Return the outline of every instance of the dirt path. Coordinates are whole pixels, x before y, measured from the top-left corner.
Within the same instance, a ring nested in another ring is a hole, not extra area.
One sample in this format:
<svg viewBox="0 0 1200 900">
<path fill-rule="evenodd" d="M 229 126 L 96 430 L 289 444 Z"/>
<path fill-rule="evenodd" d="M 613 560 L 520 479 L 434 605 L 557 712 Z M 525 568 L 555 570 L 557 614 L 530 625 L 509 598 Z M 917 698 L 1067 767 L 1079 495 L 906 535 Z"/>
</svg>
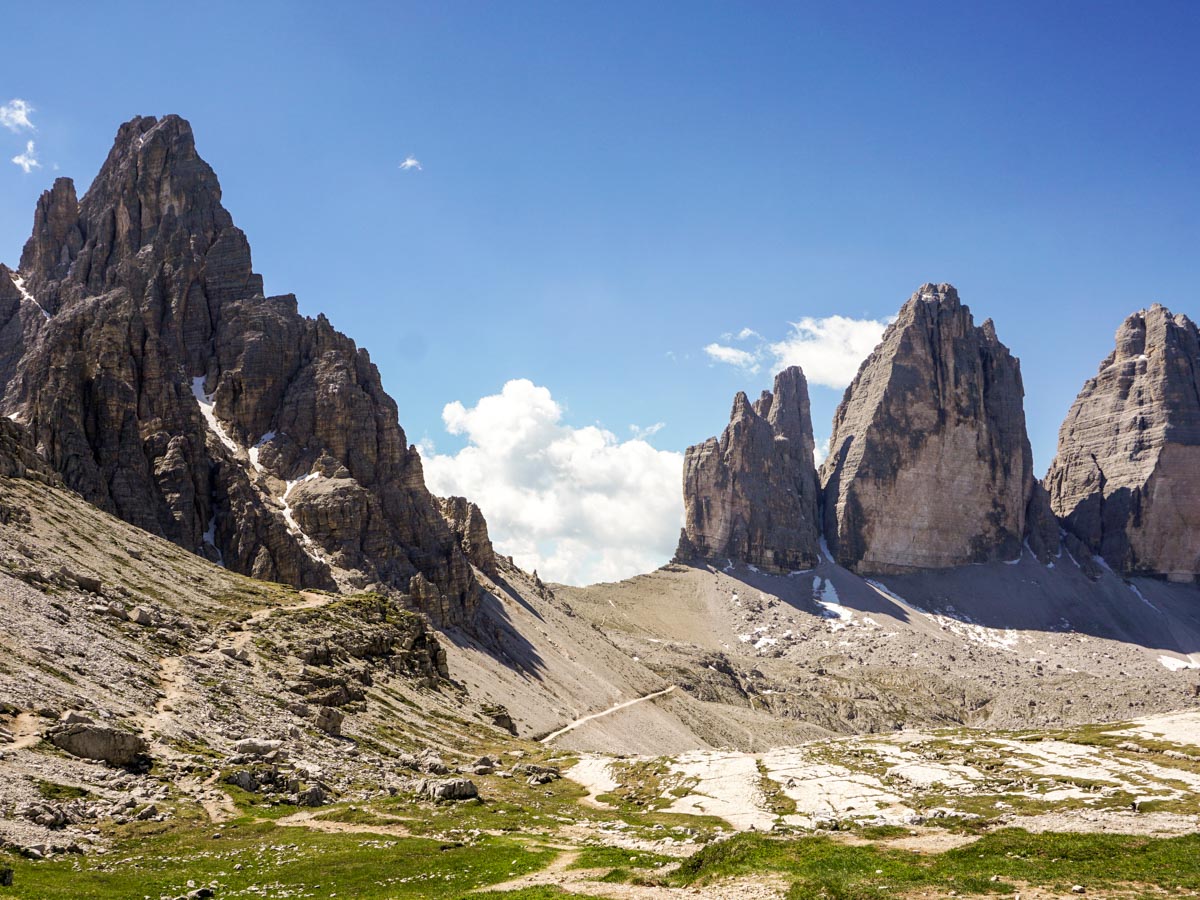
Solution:
<svg viewBox="0 0 1200 900">
<path fill-rule="evenodd" d="M 232 645 L 236 651 L 249 650 L 254 634 L 254 629 L 261 625 L 276 613 L 320 608 L 344 598 L 340 595 L 326 595 L 301 590 L 300 594 L 304 599 L 298 603 L 260 608 L 253 611 L 249 618 L 242 623 L 242 631 L 233 638 Z"/>
<path fill-rule="evenodd" d="M 238 815 L 238 810 L 231 797 L 216 786 L 220 773 L 220 769 L 215 769 L 211 775 L 204 781 L 200 783 L 199 788 L 195 793 L 209 818 L 215 824 L 220 824 L 230 820 Z"/>
<path fill-rule="evenodd" d="M 550 865 L 543 869 L 515 879 L 481 889 L 488 892 L 504 892 L 544 886 L 556 887 L 567 893 L 624 900 L 668 900 L 687 897 L 691 900 L 782 900 L 788 886 L 776 876 L 729 880 L 702 887 L 671 888 L 658 886 L 623 884 L 607 884 L 597 880 L 610 870 L 606 869 L 569 869 L 581 855 L 579 849 L 569 849 L 560 853 Z"/>
<path fill-rule="evenodd" d="M 321 813 L 315 812 L 301 811 L 279 819 L 275 823 L 281 826 L 300 827 L 327 833 L 358 833 L 406 837 L 411 836 L 411 832 L 406 826 L 399 824 L 368 824 L 333 821 L 316 818 Z"/>
<path fill-rule="evenodd" d="M 163 734 L 174 717 L 174 712 L 177 702 L 187 694 L 183 687 L 181 673 L 183 657 L 175 656 L 168 656 L 160 659 L 158 678 L 164 695 L 155 702 L 155 712 L 144 721 L 142 733 L 147 740 L 155 741 L 155 735 Z"/>
<path fill-rule="evenodd" d="M 675 690 L 675 685 L 670 685 L 665 689 L 630 700 L 619 703 L 603 711 L 585 716 L 574 721 L 541 739 L 541 744 L 546 744 L 586 723 L 612 714 L 628 707 L 669 694 Z"/>
<path fill-rule="evenodd" d="M 308 591 L 301 591 L 300 596 L 304 598 L 301 602 L 294 604 L 266 607 L 255 610 L 248 619 L 244 622 L 244 626 L 256 626 L 267 620 L 276 612 L 286 612 L 320 608 L 340 600 L 345 599 L 343 595 L 326 595 Z"/>
<path fill-rule="evenodd" d="M 5 745 L 5 749 L 12 750 L 26 749 L 34 746 L 40 742 L 42 734 L 38 718 L 33 712 L 23 712 L 16 715 L 13 721 L 11 731 L 13 738 L 13 742 Z"/>
<path fill-rule="evenodd" d="M 579 870 L 570 876 L 566 875 L 568 868 L 582 855 L 579 849 L 563 849 L 547 867 L 520 877 L 488 887 L 487 891 L 512 891 L 536 886 L 557 885 L 565 887 L 563 882 L 569 880 L 577 880 L 582 873 L 597 874 L 588 870 Z"/>
</svg>

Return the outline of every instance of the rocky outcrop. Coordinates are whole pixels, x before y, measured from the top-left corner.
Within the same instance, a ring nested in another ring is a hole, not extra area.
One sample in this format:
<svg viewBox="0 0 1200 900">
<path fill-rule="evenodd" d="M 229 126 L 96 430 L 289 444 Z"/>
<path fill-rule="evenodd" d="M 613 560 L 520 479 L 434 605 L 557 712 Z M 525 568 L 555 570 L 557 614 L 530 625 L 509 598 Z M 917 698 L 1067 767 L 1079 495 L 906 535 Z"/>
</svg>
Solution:
<svg viewBox="0 0 1200 900">
<path fill-rule="evenodd" d="M 765 391 L 752 405 L 745 393 L 736 394 L 729 424 L 719 439 L 712 438 L 685 451 L 684 479 L 685 524 L 676 556 L 681 562 L 693 559 L 732 559 L 776 573 L 811 568 L 818 560 L 817 485 L 813 457 L 814 446 L 807 383 L 800 367 L 790 367 L 776 375 L 773 392 Z"/>
<path fill-rule="evenodd" d="M 408 591 L 419 576 L 424 606 L 438 619 L 459 625 L 471 620 L 478 591 L 469 563 L 425 487 L 419 455 L 398 424 L 397 410 L 367 354 L 322 318 L 301 317 L 294 296 L 263 297 L 262 278 L 252 271 L 249 244 L 223 206 L 216 176 L 196 152 L 190 126 L 177 116 L 135 119 L 122 126 L 101 172 L 80 201 L 70 179 L 58 179 L 40 200 L 18 275 L 0 270 L 0 334 L 8 337 L 0 356 L 7 387 L 0 410 L 27 424 L 40 451 L 70 487 L 101 508 L 244 574 L 303 587 L 333 588 L 337 582 Z"/>
<path fill-rule="evenodd" d="M 997 338 L 991 319 L 978 326 L 952 286 L 925 284 L 905 304 L 847 390 L 835 416 L 829 455 L 822 468 L 824 534 L 838 563 L 861 572 L 892 573 L 1016 558 L 1026 539 L 1042 559 L 1057 542 L 1057 530 L 1044 493 L 1033 476 L 1031 448 L 1026 434 L 1020 364 Z"/>
<path fill-rule="evenodd" d="M 495 554 L 490 539 L 486 521 L 477 505 L 462 497 L 438 498 L 441 514 L 457 538 L 469 561 L 476 567 L 493 579 L 498 576 Z"/>
<path fill-rule="evenodd" d="M 149 761 L 147 743 L 138 735 L 107 726 L 85 722 L 78 722 L 61 725 L 47 736 L 51 744 L 70 754 L 82 758 L 102 761 L 114 766 L 130 768 L 145 766 Z"/>
<path fill-rule="evenodd" d="M 1062 519 L 1064 527 L 1114 568 L 1127 573 L 1155 574 L 1187 582 L 1200 575 L 1200 332 L 1190 319 L 1156 304 L 1127 318 L 1116 334 L 1116 349 L 1104 360 L 1097 375 L 1085 383 L 1060 430 L 1057 454 L 1045 480 L 1054 510 Z"/>
</svg>

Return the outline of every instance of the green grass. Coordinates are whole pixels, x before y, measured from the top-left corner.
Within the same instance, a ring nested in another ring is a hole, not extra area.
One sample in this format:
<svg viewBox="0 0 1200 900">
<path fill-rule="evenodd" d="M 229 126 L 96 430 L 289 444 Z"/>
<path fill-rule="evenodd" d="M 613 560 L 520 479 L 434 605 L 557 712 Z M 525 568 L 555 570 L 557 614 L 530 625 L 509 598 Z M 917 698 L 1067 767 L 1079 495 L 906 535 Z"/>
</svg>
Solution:
<svg viewBox="0 0 1200 900">
<path fill-rule="evenodd" d="M 582 850 L 577 859 L 567 868 L 574 869 L 632 868 L 656 869 L 677 861 L 677 858 L 646 851 L 641 851 L 615 847 L 587 847 Z"/>
<path fill-rule="evenodd" d="M 559 898 L 572 898 L 572 900 L 605 900 L 605 898 L 592 895 L 568 892 L 556 887 L 548 886 L 535 886 L 512 891 L 488 891 L 470 895 L 470 900 L 559 900 Z"/>
<path fill-rule="evenodd" d="M 842 900 L 887 896 L 921 887 L 960 893 L 1010 893 L 1022 882 L 1065 892 L 1074 884 L 1081 884 L 1091 892 L 1120 885 L 1159 889 L 1172 893 L 1200 890 L 1200 835 L 1158 839 L 1136 836 L 1101 834 L 1031 834 L 1019 829 L 1005 829 L 953 850 L 931 856 L 874 845 L 850 846 L 822 836 L 782 839 L 747 833 L 704 848 L 664 879 L 669 884 L 687 886 L 729 877 L 775 872 L 791 882 L 789 898 L 834 898 Z"/>
<path fill-rule="evenodd" d="M 328 834 L 260 822 L 226 826 L 219 841 L 212 838 L 216 829 L 169 830 L 126 840 L 112 854 L 37 862 L 16 858 L 7 861 L 14 867 L 14 886 L 3 890 L 4 897 L 46 900 L 114 900 L 186 893 L 189 879 L 199 885 L 218 882 L 218 896 L 231 895 L 255 885 L 269 889 L 263 896 L 327 896 L 331 893 L 366 900 L 402 900 L 408 898 L 448 899 L 544 868 L 556 852 L 508 838 L 485 836 L 470 844 L 414 838 L 399 839 L 365 834 Z"/>
<path fill-rule="evenodd" d="M 36 783 L 40 795 L 44 800 L 53 801 L 65 801 L 88 798 L 94 796 L 85 789 L 73 786 L 64 785 L 39 779 Z"/>
</svg>

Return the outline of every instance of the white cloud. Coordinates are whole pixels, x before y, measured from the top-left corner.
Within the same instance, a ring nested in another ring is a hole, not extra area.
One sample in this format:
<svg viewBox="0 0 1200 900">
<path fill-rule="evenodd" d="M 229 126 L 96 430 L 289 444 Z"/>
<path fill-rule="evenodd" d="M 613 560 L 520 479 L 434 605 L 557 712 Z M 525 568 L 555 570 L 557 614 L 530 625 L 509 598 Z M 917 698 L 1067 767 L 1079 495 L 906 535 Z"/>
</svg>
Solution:
<svg viewBox="0 0 1200 900">
<path fill-rule="evenodd" d="M 761 353 L 759 350 L 749 351 L 716 343 L 711 343 L 703 348 L 705 353 L 714 361 L 735 366 L 751 373 L 757 373 L 760 368 Z"/>
<path fill-rule="evenodd" d="M 844 388 L 853 380 L 861 363 L 878 344 L 890 320 L 861 320 L 835 315 L 823 318 L 806 317 L 792 324 L 792 332 L 781 341 L 770 345 L 769 350 L 775 360 L 778 369 L 797 364 L 802 367 L 809 382 L 835 388 Z"/>
<path fill-rule="evenodd" d="M 413 155 L 408 155 L 399 166 L 400 169 L 406 171 L 412 170 L 423 171 L 423 168 L 420 162 Z"/>
<path fill-rule="evenodd" d="M 660 431 L 666 426 L 666 422 L 657 422 L 649 426 L 644 427 L 633 425 L 628 426 L 633 434 L 635 439 L 642 440 L 652 436 Z"/>
<path fill-rule="evenodd" d="M 736 339 L 758 338 L 758 344 L 749 350 L 715 343 L 704 347 L 705 353 L 714 361 L 734 366 L 752 374 L 757 373 L 765 362 L 775 371 L 793 365 L 802 366 L 808 382 L 837 389 L 846 387 L 853 379 L 861 363 L 877 345 L 890 320 L 856 319 L 836 315 L 822 318 L 806 317 L 791 324 L 791 331 L 779 342 L 769 342 L 747 327 L 736 334 Z"/>
<path fill-rule="evenodd" d="M 821 437 L 817 436 L 814 442 L 814 464 L 819 467 L 828 456 L 831 436 Z"/>
<path fill-rule="evenodd" d="M 12 162 L 20 167 L 25 174 L 29 174 L 34 168 L 40 168 L 41 164 L 37 158 L 34 141 L 27 141 L 25 152 L 12 158 Z"/>
<path fill-rule="evenodd" d="M 25 129 L 34 130 L 34 126 L 28 115 L 36 110 L 23 99 L 13 99 L 8 104 L 0 105 L 0 124 L 15 132 Z"/>
<path fill-rule="evenodd" d="M 578 584 L 616 580 L 651 570 L 671 557 L 683 519 L 681 492 L 682 454 L 657 450 L 640 437 L 624 441 L 598 426 L 576 428 L 562 423 L 563 410 L 547 389 L 524 379 L 507 381 L 500 394 L 483 397 L 471 408 L 455 400 L 443 409 L 443 420 L 449 433 L 466 436 L 469 444 L 454 455 L 429 455 L 424 464 L 427 485 L 436 495 L 464 495 L 480 505 L 496 549 L 547 580 Z"/>
</svg>

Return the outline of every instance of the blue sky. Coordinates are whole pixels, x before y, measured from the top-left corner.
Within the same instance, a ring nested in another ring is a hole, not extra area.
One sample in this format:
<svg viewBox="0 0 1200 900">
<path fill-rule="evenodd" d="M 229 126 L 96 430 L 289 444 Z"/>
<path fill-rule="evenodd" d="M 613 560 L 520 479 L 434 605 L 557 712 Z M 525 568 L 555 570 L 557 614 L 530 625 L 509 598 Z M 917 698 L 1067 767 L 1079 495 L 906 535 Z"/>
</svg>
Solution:
<svg viewBox="0 0 1200 900">
<path fill-rule="evenodd" d="M 602 426 L 622 441 L 659 422 L 652 446 L 673 453 L 723 428 L 734 391 L 768 386 L 773 357 L 766 351 L 757 372 L 714 361 L 703 349 L 747 328 L 776 343 L 803 317 L 884 320 L 924 281 L 950 281 L 1022 360 L 1028 421 L 1039 473 L 1051 460 L 1057 428 L 1084 379 L 1094 373 L 1123 317 L 1155 300 L 1196 317 L 1200 250 L 1200 5 L 1192 3 L 477 3 L 62 4 L 8 7 L 0 93 L 32 104 L 34 131 L 0 129 L 0 160 L 21 154 L 32 139 L 41 168 L 0 165 L 0 259 L 14 265 L 31 224 L 34 201 L 57 173 L 87 186 L 120 123 L 137 114 L 179 113 L 193 122 L 200 151 L 221 177 L 226 204 L 249 237 L 269 292 L 295 292 L 307 314 L 321 312 L 372 352 L 411 439 L 448 456 L 479 437 L 460 419 L 457 434 L 447 433 L 442 408 L 458 400 L 468 412 L 514 379 L 527 379 L 552 394 L 554 428 Z M 840 389 L 813 386 L 814 431 L 827 437 Z"/>
</svg>

